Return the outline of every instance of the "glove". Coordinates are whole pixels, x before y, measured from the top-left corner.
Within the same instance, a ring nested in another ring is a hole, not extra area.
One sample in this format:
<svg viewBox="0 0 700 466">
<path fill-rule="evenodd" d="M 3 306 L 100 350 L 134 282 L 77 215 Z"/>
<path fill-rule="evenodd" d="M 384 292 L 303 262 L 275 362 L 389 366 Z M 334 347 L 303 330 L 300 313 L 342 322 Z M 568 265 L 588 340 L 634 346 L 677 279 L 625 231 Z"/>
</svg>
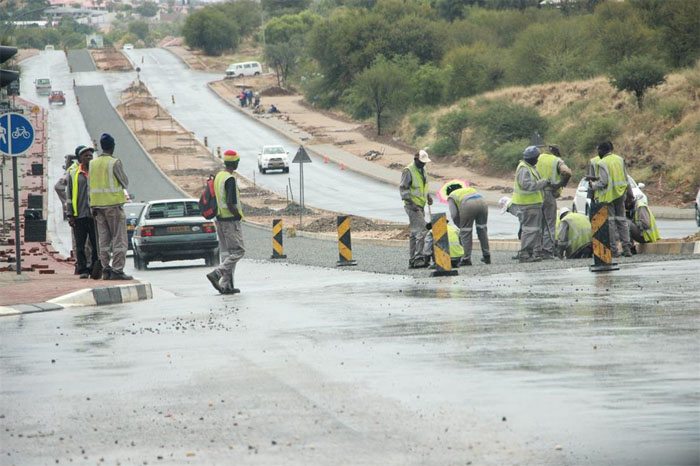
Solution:
<svg viewBox="0 0 700 466">
<path fill-rule="evenodd" d="M 433 203 L 433 199 L 431 195 L 429 193 L 427 196 L 427 203 L 428 205 L 432 205 Z"/>
<path fill-rule="evenodd" d="M 69 215 L 67 220 L 70 227 L 73 228 L 75 227 L 75 217 L 71 215 Z"/>
</svg>

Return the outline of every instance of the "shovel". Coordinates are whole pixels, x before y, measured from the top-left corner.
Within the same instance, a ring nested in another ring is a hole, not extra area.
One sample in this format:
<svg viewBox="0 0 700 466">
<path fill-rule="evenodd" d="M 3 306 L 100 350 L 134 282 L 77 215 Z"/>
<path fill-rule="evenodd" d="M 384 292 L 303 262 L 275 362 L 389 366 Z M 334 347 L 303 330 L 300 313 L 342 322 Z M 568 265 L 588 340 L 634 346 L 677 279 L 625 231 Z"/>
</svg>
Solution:
<svg viewBox="0 0 700 466">
<path fill-rule="evenodd" d="M 432 218 L 431 205 L 429 204 L 427 204 L 429 217 L 427 222 L 426 223 L 426 228 L 427 230 L 431 230 L 432 228 Z"/>
</svg>

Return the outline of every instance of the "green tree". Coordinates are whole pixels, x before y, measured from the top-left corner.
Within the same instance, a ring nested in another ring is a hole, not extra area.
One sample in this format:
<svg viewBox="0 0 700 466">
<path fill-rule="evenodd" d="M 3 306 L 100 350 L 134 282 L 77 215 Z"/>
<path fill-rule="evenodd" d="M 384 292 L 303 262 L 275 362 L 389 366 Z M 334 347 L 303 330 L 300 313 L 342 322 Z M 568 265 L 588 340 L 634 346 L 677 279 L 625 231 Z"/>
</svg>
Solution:
<svg viewBox="0 0 700 466">
<path fill-rule="evenodd" d="M 218 9 L 213 7 L 205 7 L 204 9 L 194 12 L 188 16 L 183 27 L 183 34 L 186 44 L 193 47 L 202 49 L 209 56 L 219 55 L 225 50 L 235 50 L 239 41 L 239 31 L 236 22 L 228 17 Z"/>
<path fill-rule="evenodd" d="M 352 94 L 356 102 L 370 109 L 375 116 L 377 135 L 382 135 L 382 121 L 388 111 L 401 107 L 402 103 L 406 97 L 409 86 L 408 72 L 397 62 L 388 60 L 380 55 L 372 65 L 357 76 L 352 89 Z"/>
<path fill-rule="evenodd" d="M 279 16 L 287 14 L 295 14 L 307 9 L 312 0 L 262 0 L 262 8 L 269 16 Z"/>
<path fill-rule="evenodd" d="M 132 33 L 141 40 L 145 42 L 149 35 L 149 25 L 144 21 L 131 21 L 128 26 L 128 32 Z"/>
<path fill-rule="evenodd" d="M 285 15 L 272 18 L 264 25 L 265 43 L 277 43 L 290 41 L 296 38 L 305 37 L 308 32 L 312 29 L 315 24 L 321 20 L 321 17 L 308 11 L 305 11 L 301 13 L 293 15 Z"/>
<path fill-rule="evenodd" d="M 665 82 L 665 70 L 663 65 L 658 61 L 646 56 L 636 56 L 625 59 L 611 70 L 610 81 L 612 85 L 621 91 L 628 91 L 634 93 L 639 108 L 641 109 L 643 105 L 643 98 L 648 89 L 656 86 Z"/>
<path fill-rule="evenodd" d="M 236 22 L 241 37 L 246 37 L 250 35 L 261 26 L 261 7 L 259 3 L 253 0 L 237 0 L 216 4 L 211 7 L 221 11 L 230 18 Z"/>
<path fill-rule="evenodd" d="M 638 13 L 628 3 L 604 3 L 596 9 L 592 32 L 598 44 L 596 52 L 597 61 L 601 64 L 601 69 L 618 63 L 625 58 L 641 54 L 654 54 L 656 49 L 657 33 L 646 24 Z"/>
<path fill-rule="evenodd" d="M 159 10 L 158 4 L 154 2 L 149 1 L 145 1 L 143 4 L 135 8 L 134 7 L 134 11 L 144 17 L 153 17 L 157 15 Z"/>
<path fill-rule="evenodd" d="M 276 43 L 266 43 L 265 48 L 265 57 L 269 65 L 275 70 L 278 86 L 286 85 L 289 75 L 293 72 L 301 54 L 302 50 L 301 42 L 299 38 L 295 38 L 289 41 Z"/>
<path fill-rule="evenodd" d="M 458 99 L 462 97 L 470 96 L 490 90 L 498 86 L 505 77 L 505 69 L 499 61 L 501 54 L 495 53 L 493 49 L 483 44 L 479 43 L 471 46 L 464 46 L 453 49 L 445 56 L 444 63 L 448 76 L 448 90 L 450 99 Z"/>
</svg>

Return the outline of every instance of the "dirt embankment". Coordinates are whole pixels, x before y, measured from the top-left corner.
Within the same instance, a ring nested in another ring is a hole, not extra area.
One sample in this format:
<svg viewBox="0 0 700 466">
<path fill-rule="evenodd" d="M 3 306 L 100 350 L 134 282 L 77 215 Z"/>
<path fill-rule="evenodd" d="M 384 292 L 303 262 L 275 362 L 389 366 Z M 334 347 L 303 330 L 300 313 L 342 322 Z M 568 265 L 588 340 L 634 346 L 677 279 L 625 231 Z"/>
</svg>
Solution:
<svg viewBox="0 0 700 466">
<path fill-rule="evenodd" d="M 102 49 L 91 49 L 90 52 L 97 68 L 102 71 L 132 71 L 133 67 L 131 63 L 121 51 L 113 48 L 106 48 Z"/>
</svg>

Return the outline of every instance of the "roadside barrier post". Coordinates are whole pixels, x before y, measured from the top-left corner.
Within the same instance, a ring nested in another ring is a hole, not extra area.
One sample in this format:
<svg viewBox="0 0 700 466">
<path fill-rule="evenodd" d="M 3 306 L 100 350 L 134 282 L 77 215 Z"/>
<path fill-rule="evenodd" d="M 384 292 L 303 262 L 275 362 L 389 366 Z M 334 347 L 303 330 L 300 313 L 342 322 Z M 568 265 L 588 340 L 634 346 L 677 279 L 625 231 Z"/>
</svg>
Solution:
<svg viewBox="0 0 700 466">
<path fill-rule="evenodd" d="M 336 266 L 353 266 L 358 265 L 356 261 L 352 259 L 351 232 L 351 216 L 338 216 L 337 219 L 338 240 L 339 258 Z"/>
<path fill-rule="evenodd" d="M 272 224 L 272 252 L 271 259 L 285 259 L 288 257 L 284 254 L 283 239 L 283 219 L 273 219 Z"/>
<path fill-rule="evenodd" d="M 458 271 L 452 269 L 452 264 L 449 249 L 449 242 L 447 228 L 447 218 L 445 213 L 431 215 L 433 239 L 433 247 L 436 270 L 430 274 L 432 277 L 447 276 L 453 276 L 458 275 Z"/>
<path fill-rule="evenodd" d="M 608 219 L 608 209 L 607 205 L 592 201 L 590 206 L 591 212 L 591 222 L 593 237 L 592 241 L 594 264 L 589 267 L 590 272 L 597 272 L 619 270 L 618 264 L 612 262 L 612 252 L 610 246 L 610 239 Z"/>
</svg>

